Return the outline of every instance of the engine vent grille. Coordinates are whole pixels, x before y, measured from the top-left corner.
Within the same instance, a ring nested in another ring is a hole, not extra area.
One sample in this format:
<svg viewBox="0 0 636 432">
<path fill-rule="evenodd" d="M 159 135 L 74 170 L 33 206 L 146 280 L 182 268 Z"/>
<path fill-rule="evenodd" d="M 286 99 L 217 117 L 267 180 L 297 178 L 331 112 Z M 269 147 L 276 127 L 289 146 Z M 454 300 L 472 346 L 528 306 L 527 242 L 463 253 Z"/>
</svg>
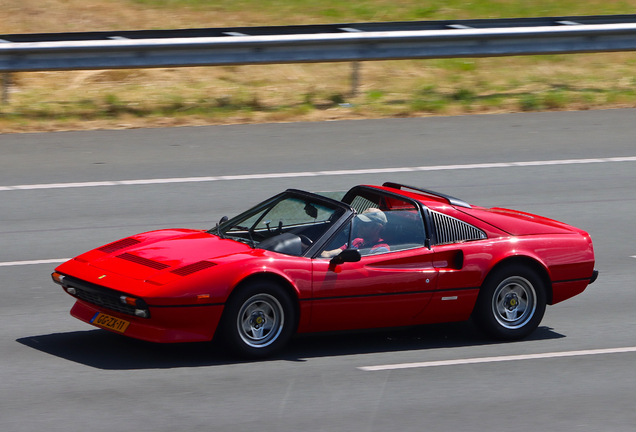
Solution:
<svg viewBox="0 0 636 432">
<path fill-rule="evenodd" d="M 209 261 L 200 261 L 195 263 L 187 265 L 171 271 L 171 273 L 182 276 L 186 276 L 208 268 L 215 266 L 217 264 Z"/>
<path fill-rule="evenodd" d="M 148 267 L 158 270 L 168 269 L 169 265 L 159 262 L 155 261 L 128 253 L 123 254 L 116 256 L 122 259 L 142 265 Z"/>
<path fill-rule="evenodd" d="M 120 250 L 140 243 L 140 241 L 133 238 L 126 238 L 104 246 L 98 249 L 99 250 L 106 253 L 112 253 L 118 250 Z"/>
<path fill-rule="evenodd" d="M 487 238 L 485 232 L 471 225 L 452 217 L 434 211 L 430 211 L 434 223 L 437 236 L 437 244 L 447 244 L 465 241 L 478 240 Z"/>
</svg>

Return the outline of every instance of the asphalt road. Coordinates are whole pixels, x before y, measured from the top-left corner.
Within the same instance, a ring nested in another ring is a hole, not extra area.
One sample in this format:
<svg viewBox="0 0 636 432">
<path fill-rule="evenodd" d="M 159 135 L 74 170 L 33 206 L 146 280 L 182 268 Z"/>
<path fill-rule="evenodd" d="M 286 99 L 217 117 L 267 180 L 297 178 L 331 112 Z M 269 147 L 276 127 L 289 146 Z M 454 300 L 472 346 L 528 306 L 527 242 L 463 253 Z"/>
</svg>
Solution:
<svg viewBox="0 0 636 432">
<path fill-rule="evenodd" d="M 634 214 L 636 210 L 636 162 L 606 159 L 636 156 L 634 110 L 601 111 L 436 118 L 36 134 L 0 135 L 0 432 L 17 431 L 419 431 L 632 431 L 636 428 L 634 352 L 492 361 L 507 356 L 636 347 Z M 73 300 L 49 280 L 55 263 L 36 264 L 32 261 L 66 258 L 129 234 L 166 227 L 210 228 L 222 215 L 232 215 L 287 187 L 321 191 L 345 190 L 354 185 L 392 180 L 439 190 L 479 205 L 508 207 L 545 215 L 583 228 L 593 236 L 601 277 L 580 296 L 549 308 L 539 329 L 526 341 L 496 344 L 477 333 L 469 322 L 397 330 L 298 337 L 276 358 L 255 362 L 237 362 L 210 344 L 156 345 L 126 339 L 86 325 L 68 315 Z M 359 367 L 487 357 L 478 363 L 364 372 Z M 566 160 L 524 166 L 504 163 Z M 428 170 L 399 171 L 405 167 L 434 167 Z M 120 184 L 125 180 L 147 180 L 147 184 Z"/>
</svg>

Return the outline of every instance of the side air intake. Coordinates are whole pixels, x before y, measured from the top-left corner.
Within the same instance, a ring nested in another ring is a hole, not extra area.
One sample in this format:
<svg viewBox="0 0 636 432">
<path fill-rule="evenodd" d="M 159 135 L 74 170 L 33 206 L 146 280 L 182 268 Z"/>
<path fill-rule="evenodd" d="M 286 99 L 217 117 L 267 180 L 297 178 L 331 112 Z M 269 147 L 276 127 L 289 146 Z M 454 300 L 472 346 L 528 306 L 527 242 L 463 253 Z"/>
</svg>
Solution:
<svg viewBox="0 0 636 432">
<path fill-rule="evenodd" d="M 445 244 L 456 243 L 465 241 L 478 240 L 487 238 L 485 232 L 471 225 L 452 217 L 434 211 L 430 211 L 437 235 L 437 244 Z"/>
</svg>

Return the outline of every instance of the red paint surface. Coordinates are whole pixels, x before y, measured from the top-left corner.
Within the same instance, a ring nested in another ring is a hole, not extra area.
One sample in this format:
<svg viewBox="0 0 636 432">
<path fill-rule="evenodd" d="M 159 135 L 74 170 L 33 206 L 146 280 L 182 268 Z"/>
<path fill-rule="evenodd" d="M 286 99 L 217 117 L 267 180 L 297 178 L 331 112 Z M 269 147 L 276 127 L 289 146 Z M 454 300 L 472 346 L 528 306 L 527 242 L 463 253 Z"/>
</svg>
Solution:
<svg viewBox="0 0 636 432">
<path fill-rule="evenodd" d="M 210 341 L 221 318 L 224 304 L 235 288 L 249 278 L 268 275 L 287 287 L 298 307 L 299 319 L 298 332 L 324 331 L 381 327 L 465 320 L 470 317 L 481 286 L 492 269 L 511 260 L 523 259 L 545 272 L 554 304 L 581 293 L 586 288 L 594 268 L 594 252 L 589 234 L 566 224 L 538 216 L 506 209 L 462 208 L 450 206 L 445 200 L 417 193 L 379 187 L 378 188 L 419 200 L 423 205 L 464 221 L 484 231 L 489 238 L 483 240 L 421 248 L 364 257 L 360 262 L 331 266 L 328 259 L 297 257 L 252 248 L 245 244 L 196 230 L 176 229 L 155 231 L 134 235 L 130 246 L 108 253 L 95 249 L 59 266 L 55 271 L 129 295 L 139 297 L 150 305 L 151 318 L 145 319 L 117 313 L 78 300 L 71 311 L 72 315 L 87 323 L 98 310 L 131 322 L 125 334 L 132 337 L 157 342 Z M 173 271 L 206 260 L 214 265 L 184 276 Z M 133 257 L 133 261 L 120 258 L 123 253 Z"/>
</svg>

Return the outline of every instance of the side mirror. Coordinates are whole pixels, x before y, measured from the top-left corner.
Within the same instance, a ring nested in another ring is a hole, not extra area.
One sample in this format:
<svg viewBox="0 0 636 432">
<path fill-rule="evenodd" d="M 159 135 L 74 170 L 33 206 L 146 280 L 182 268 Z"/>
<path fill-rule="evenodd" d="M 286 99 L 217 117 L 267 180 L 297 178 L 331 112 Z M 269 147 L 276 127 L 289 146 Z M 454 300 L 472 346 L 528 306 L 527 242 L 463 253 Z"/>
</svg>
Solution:
<svg viewBox="0 0 636 432">
<path fill-rule="evenodd" d="M 347 262 L 357 262 L 361 260 L 360 252 L 356 249 L 345 249 L 338 255 L 334 257 L 330 260 L 330 265 L 338 265 Z"/>
<path fill-rule="evenodd" d="M 219 238 L 224 239 L 225 239 L 225 237 L 221 231 L 220 229 L 220 225 L 228 220 L 228 217 L 224 215 L 216 225 L 216 230 L 219 237 Z"/>
</svg>

